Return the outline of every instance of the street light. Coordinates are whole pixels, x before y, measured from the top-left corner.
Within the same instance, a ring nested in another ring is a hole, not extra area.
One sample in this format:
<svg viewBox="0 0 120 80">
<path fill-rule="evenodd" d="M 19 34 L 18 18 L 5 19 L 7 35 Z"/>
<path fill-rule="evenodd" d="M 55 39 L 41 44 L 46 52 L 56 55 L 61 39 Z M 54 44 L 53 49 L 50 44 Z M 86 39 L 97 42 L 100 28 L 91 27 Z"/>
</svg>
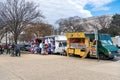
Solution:
<svg viewBox="0 0 120 80">
<path fill-rule="evenodd" d="M 8 37 L 9 41 L 8 39 L 10 45 L 10 32 L 8 32 Z"/>
<path fill-rule="evenodd" d="M 99 59 L 98 46 L 98 32 L 97 28 L 95 29 L 94 30 L 95 37 L 96 43 L 96 53 L 98 58 L 98 62 L 100 59 Z"/>
<path fill-rule="evenodd" d="M 6 29 L 6 49 L 7 47 L 7 27 Z"/>
</svg>

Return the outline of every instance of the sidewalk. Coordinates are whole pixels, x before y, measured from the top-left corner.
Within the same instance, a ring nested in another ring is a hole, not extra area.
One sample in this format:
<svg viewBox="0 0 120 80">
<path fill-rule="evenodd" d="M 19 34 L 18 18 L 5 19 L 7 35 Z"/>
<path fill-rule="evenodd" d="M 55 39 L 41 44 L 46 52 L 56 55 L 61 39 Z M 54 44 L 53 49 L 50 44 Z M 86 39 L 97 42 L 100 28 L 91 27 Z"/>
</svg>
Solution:
<svg viewBox="0 0 120 80">
<path fill-rule="evenodd" d="M 11 57 L 8 55 L 0 55 L 0 80 L 120 80 L 120 64 L 119 62 L 111 61 L 107 61 L 101 60 L 99 63 L 97 60 L 93 59 L 82 59 L 74 57 L 70 57 L 55 55 L 45 55 L 27 54 L 22 54 L 21 57 Z"/>
</svg>

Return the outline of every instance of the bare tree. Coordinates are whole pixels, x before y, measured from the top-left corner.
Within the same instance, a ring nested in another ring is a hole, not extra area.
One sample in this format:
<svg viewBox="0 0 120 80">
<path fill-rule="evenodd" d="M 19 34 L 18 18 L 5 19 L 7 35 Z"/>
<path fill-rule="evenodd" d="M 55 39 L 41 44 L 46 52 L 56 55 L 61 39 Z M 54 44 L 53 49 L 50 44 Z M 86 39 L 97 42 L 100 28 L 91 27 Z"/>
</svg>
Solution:
<svg viewBox="0 0 120 80">
<path fill-rule="evenodd" d="M 104 15 L 99 17 L 98 18 L 99 23 L 101 26 L 101 28 L 108 28 L 109 27 L 112 20 L 112 17 Z"/>
<path fill-rule="evenodd" d="M 6 2 L 1 3 L 0 6 L 1 7 L 0 12 L 0 16 L 1 22 L 5 24 L 7 29 L 8 28 L 10 29 L 8 29 L 14 36 L 14 40 L 17 45 L 17 41 L 20 34 L 26 27 L 26 23 L 30 22 L 31 21 L 35 21 L 39 19 L 43 18 L 43 17 L 40 10 L 38 8 L 39 6 L 32 2 L 27 2 L 24 0 L 6 0 Z"/>
<path fill-rule="evenodd" d="M 26 41 L 31 39 L 32 38 L 37 38 L 51 35 L 53 34 L 52 30 L 53 32 L 52 27 L 52 25 L 45 23 L 39 22 L 35 23 L 37 22 L 34 23 L 32 22 L 30 23 L 29 24 L 30 27 L 26 28 L 24 31 L 24 37 L 27 39 L 23 39 L 21 36 L 21 39 Z"/>
<path fill-rule="evenodd" d="M 61 32 L 65 32 L 63 33 L 67 32 L 70 32 L 83 31 L 83 27 L 80 23 L 80 22 L 82 19 L 80 17 L 76 16 L 75 17 L 71 17 L 66 19 L 60 19 L 55 23 L 59 24 L 59 31 Z"/>
<path fill-rule="evenodd" d="M 4 29 L 5 25 L 2 21 L 0 18 L 0 43 L 2 39 L 3 38 L 5 33 L 6 33 L 6 29 L 5 28 Z"/>
<path fill-rule="evenodd" d="M 6 30 L 1 29 L 0 32 L 0 43 L 2 39 L 4 37 L 5 31 Z"/>
</svg>

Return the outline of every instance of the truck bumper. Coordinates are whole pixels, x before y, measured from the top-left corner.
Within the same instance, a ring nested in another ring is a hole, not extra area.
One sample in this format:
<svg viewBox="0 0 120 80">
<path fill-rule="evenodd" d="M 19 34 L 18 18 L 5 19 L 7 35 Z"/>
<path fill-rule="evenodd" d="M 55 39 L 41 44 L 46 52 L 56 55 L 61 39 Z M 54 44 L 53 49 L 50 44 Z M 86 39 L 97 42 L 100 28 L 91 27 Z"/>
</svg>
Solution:
<svg viewBox="0 0 120 80">
<path fill-rule="evenodd" d="M 113 53 L 108 56 L 111 58 L 120 57 L 120 53 Z"/>
</svg>

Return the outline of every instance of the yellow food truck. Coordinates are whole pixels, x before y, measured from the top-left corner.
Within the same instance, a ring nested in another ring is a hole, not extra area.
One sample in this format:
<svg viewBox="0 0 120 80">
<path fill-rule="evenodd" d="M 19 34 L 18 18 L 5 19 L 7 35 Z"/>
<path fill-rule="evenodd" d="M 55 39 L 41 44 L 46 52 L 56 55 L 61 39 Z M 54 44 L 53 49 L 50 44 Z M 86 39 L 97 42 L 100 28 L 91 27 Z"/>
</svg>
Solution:
<svg viewBox="0 0 120 80">
<path fill-rule="evenodd" d="M 85 36 L 84 32 L 75 32 L 73 33 L 66 33 L 67 41 L 67 55 L 73 54 L 81 56 L 83 58 L 85 58 L 89 52 L 90 51 L 90 47 L 89 38 L 85 37 Z"/>
</svg>

